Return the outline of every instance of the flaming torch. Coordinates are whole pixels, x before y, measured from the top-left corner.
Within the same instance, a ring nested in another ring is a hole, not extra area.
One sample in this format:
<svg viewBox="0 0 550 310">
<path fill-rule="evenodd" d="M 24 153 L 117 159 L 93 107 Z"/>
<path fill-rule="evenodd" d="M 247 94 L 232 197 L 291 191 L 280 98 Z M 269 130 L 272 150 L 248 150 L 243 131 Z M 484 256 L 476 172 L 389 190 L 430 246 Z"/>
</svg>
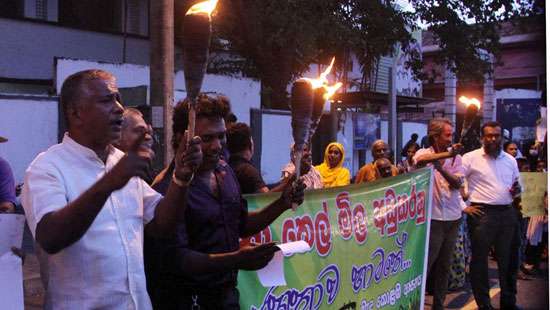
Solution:
<svg viewBox="0 0 550 310">
<path fill-rule="evenodd" d="M 294 82 L 291 93 L 292 127 L 292 132 L 294 140 L 294 151 L 295 157 L 294 162 L 295 166 L 296 180 L 300 178 L 301 163 L 304 147 L 306 143 L 310 143 L 311 138 L 315 132 L 321 118 L 324 102 L 327 100 L 341 87 L 342 83 L 337 83 L 331 86 L 328 85 L 328 81 L 326 77 L 330 72 L 334 63 L 334 57 L 329 67 L 322 73 L 318 79 L 301 78 Z M 293 203 L 292 208 L 296 210 L 297 205 Z"/>
<path fill-rule="evenodd" d="M 311 124 L 309 134 L 309 139 L 310 141 L 316 131 L 322 115 L 323 108 L 325 103 L 342 85 L 342 83 L 338 82 L 330 86 L 327 78 L 326 78 L 331 71 L 335 61 L 335 57 L 333 57 L 329 66 L 320 75 L 318 79 L 312 79 L 304 78 L 310 82 L 314 91 L 313 107 L 311 119 Z"/>
<path fill-rule="evenodd" d="M 183 25 L 182 48 L 183 46 L 183 63 L 187 95 L 189 106 L 188 137 L 194 137 L 196 104 L 197 98 L 202 86 L 203 79 L 206 72 L 210 41 L 212 31 L 211 24 L 211 13 L 216 7 L 218 0 L 208 0 L 194 5 L 188 10 L 184 18 Z"/>
<path fill-rule="evenodd" d="M 294 152 L 295 156 L 294 161 L 295 166 L 296 180 L 300 178 L 301 163 L 304 147 L 309 138 L 308 136 L 310 128 L 313 106 L 313 90 L 311 82 L 305 79 L 300 79 L 293 83 L 291 94 L 291 119 L 292 133 L 294 141 Z M 297 206 L 293 203 L 292 207 L 294 211 Z"/>
<path fill-rule="evenodd" d="M 458 143 L 462 143 L 464 138 L 470 130 L 474 122 L 481 105 L 478 99 L 474 98 L 468 98 L 464 96 L 459 97 L 459 102 L 460 102 L 466 105 L 466 111 L 463 123 L 459 141 Z"/>
</svg>

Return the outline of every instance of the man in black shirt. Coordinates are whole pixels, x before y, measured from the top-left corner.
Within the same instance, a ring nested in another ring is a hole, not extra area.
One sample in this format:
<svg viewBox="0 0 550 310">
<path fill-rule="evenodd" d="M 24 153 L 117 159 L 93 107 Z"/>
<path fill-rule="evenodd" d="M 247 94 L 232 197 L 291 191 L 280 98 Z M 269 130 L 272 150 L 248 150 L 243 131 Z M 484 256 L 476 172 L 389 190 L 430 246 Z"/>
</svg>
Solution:
<svg viewBox="0 0 550 310">
<path fill-rule="evenodd" d="M 223 146 L 226 142 L 226 131 L 224 117 L 228 112 L 220 96 L 214 97 L 200 95 L 197 102 L 195 134 L 201 138 L 201 149 L 204 159 L 193 177 L 188 181 L 187 208 L 184 215 L 179 222 L 176 234 L 172 240 L 167 240 L 156 249 L 158 257 L 152 262 L 159 264 L 160 274 L 149 287 L 155 290 L 155 309 L 219 309 L 228 310 L 239 309 L 239 293 L 236 287 L 238 270 L 256 270 L 266 266 L 277 249 L 274 243 L 258 245 L 239 245 L 239 239 L 256 234 L 272 223 L 280 215 L 291 208 L 292 202 L 302 204 L 305 186 L 302 181 L 298 181 L 296 186 L 292 185 L 292 179 L 285 185 L 278 199 L 261 209 L 249 211 L 246 200 L 242 198 L 239 184 L 233 170 L 221 157 Z M 182 136 L 187 127 L 188 113 L 187 101 L 177 105 L 173 113 L 174 137 Z M 161 193 L 167 182 L 172 179 L 172 164 L 155 179 L 153 187 Z"/>
<path fill-rule="evenodd" d="M 242 194 L 259 193 L 264 193 L 269 191 L 259 171 L 253 166 L 251 161 L 254 151 L 254 144 L 251 135 L 250 127 L 244 123 L 236 123 L 229 126 L 227 130 L 227 147 L 230 153 L 229 164 L 235 173 L 241 188 Z"/>
</svg>

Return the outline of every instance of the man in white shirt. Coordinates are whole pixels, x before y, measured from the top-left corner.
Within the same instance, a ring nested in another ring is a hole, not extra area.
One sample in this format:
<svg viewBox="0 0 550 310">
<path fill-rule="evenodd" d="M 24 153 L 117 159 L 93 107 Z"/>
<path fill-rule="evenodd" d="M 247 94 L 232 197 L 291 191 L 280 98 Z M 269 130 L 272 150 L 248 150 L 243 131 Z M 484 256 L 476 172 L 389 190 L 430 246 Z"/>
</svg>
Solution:
<svg viewBox="0 0 550 310">
<path fill-rule="evenodd" d="M 428 271 L 433 279 L 433 304 L 432 309 L 444 309 L 444 305 L 452 257 L 461 220 L 463 202 L 460 193 L 460 189 L 464 175 L 460 153 L 462 147 L 459 143 L 451 146 L 453 135 L 453 126 L 449 119 L 441 118 L 435 118 L 428 124 L 428 138 L 430 147 L 418 150 L 413 158 L 416 167 L 421 167 L 429 165 L 434 167 L 434 180 L 432 202 L 432 213 L 431 217 L 428 262 Z"/>
<path fill-rule="evenodd" d="M 510 273 L 514 272 L 514 268 L 511 264 L 511 258 L 518 250 L 519 244 L 514 241 L 517 233 L 518 225 L 517 214 L 512 204 L 519 201 L 516 197 L 521 190 L 519 186 L 519 173 L 515 159 L 510 155 L 502 151 L 502 126 L 496 122 L 488 122 L 482 126 L 481 132 L 482 148 L 475 150 L 464 155 L 463 164 L 467 181 L 470 202 L 470 206 L 464 210 L 468 215 L 468 224 L 472 249 L 472 258 L 470 266 L 470 271 L 472 288 L 477 305 L 481 309 L 492 309 L 489 293 L 488 270 L 488 253 L 491 246 L 495 247 L 499 271 L 499 282 L 501 290 L 500 309 L 516 309 L 516 288 L 515 277 L 509 277 Z"/>
<path fill-rule="evenodd" d="M 174 233 L 176 221 L 184 212 L 187 187 L 195 171 L 202 161 L 200 138 L 194 137 L 187 148 L 185 143 L 180 143 L 172 182 L 164 198 L 148 186 L 143 180 L 153 153 L 145 143 L 144 134 L 124 153 L 110 145 L 120 138 L 123 110 L 114 76 L 102 70 L 87 70 L 70 75 L 63 84 L 60 99 L 69 129 L 61 143 L 53 146 L 36 158 L 26 171 L 22 202 L 30 228 L 37 242 L 46 294 L 45 309 L 151 309 L 151 303 L 146 291 L 143 261 L 143 235 L 144 229 L 153 234 L 165 236 Z"/>
</svg>

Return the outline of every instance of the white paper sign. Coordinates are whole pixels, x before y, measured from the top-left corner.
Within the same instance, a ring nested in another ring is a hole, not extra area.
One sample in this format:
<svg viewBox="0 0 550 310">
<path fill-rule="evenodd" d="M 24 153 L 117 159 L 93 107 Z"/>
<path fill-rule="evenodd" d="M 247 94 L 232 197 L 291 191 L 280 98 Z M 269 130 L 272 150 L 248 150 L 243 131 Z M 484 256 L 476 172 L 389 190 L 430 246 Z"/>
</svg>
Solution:
<svg viewBox="0 0 550 310">
<path fill-rule="evenodd" d="M 282 250 L 275 252 L 273 259 L 263 268 L 257 271 L 258 276 L 261 283 L 264 287 L 281 286 L 286 285 L 286 281 L 284 273 L 284 256 L 288 256 L 294 254 L 300 253 L 304 253 L 310 251 L 310 248 L 308 243 L 303 240 L 276 245 Z"/>
<path fill-rule="evenodd" d="M 20 248 L 22 245 L 23 232 L 25 219 L 25 215 L 15 214 L 0 214 L 0 257 L 7 253 L 11 253 L 11 248 L 15 246 L 15 247 Z"/>
<path fill-rule="evenodd" d="M 0 297 L 2 309 L 24 309 L 23 285 L 22 270 L 22 263 L 21 258 L 12 253 L 11 247 L 21 248 L 22 242 L 25 219 L 24 215 L 8 214 L 0 214 Z"/>
</svg>

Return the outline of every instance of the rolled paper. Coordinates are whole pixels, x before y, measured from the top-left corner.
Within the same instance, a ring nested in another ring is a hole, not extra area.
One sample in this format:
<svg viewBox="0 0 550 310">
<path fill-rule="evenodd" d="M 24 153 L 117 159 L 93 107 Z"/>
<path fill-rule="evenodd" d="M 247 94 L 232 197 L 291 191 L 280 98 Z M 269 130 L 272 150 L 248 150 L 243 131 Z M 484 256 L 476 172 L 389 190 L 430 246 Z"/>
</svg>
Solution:
<svg viewBox="0 0 550 310">
<path fill-rule="evenodd" d="M 298 180 L 300 176 L 301 166 L 301 162 L 303 154 L 303 144 L 301 148 L 299 148 L 295 143 L 296 148 L 295 153 L 295 157 L 294 161 L 295 165 L 296 181 Z M 291 206 L 293 211 L 296 211 L 298 204 L 294 202 L 293 201 Z"/>
<path fill-rule="evenodd" d="M 194 137 L 196 104 L 198 95 L 201 89 L 207 66 L 211 33 L 211 26 L 209 13 L 197 13 L 185 15 L 183 23 L 182 40 L 181 44 L 183 51 L 183 65 L 186 88 L 189 107 L 188 126 L 188 143 Z"/>
<path fill-rule="evenodd" d="M 295 143 L 295 160 L 294 162 L 295 166 L 296 180 L 298 180 L 300 176 L 301 162 L 304 146 L 309 139 L 309 134 L 313 105 L 313 90 L 310 82 L 303 80 L 294 81 L 291 93 L 291 113 L 292 117 L 291 122 L 293 138 Z M 292 209 L 295 211 L 298 205 L 292 202 Z"/>
<path fill-rule="evenodd" d="M 183 23 L 182 48 L 183 46 L 183 65 L 187 95 L 188 98 L 196 98 L 200 92 L 207 66 L 211 33 L 211 25 L 208 13 L 197 13 L 185 15 Z"/>
<path fill-rule="evenodd" d="M 475 104 L 471 104 L 467 106 L 462 128 L 460 138 L 458 143 L 462 143 L 462 141 L 467 134 L 476 118 L 479 109 Z"/>
<path fill-rule="evenodd" d="M 464 139 L 468 133 L 476 117 L 479 110 L 478 106 L 474 104 L 469 104 L 466 109 L 465 118 L 464 118 L 461 132 L 460 137 L 458 143 L 462 144 Z M 453 166 L 457 157 L 453 157 L 452 164 Z"/>
<path fill-rule="evenodd" d="M 311 122 L 309 134 L 309 139 L 311 140 L 316 131 L 317 128 L 320 122 L 325 102 L 324 96 L 326 91 L 322 87 L 314 90 L 313 99 L 313 106 L 311 118 Z"/>
<path fill-rule="evenodd" d="M 291 111 L 292 117 L 291 122 L 293 138 L 297 147 L 303 149 L 303 145 L 307 142 L 310 127 L 313 104 L 313 92 L 310 82 L 303 80 L 299 80 L 294 82 L 291 93 Z"/>
</svg>

